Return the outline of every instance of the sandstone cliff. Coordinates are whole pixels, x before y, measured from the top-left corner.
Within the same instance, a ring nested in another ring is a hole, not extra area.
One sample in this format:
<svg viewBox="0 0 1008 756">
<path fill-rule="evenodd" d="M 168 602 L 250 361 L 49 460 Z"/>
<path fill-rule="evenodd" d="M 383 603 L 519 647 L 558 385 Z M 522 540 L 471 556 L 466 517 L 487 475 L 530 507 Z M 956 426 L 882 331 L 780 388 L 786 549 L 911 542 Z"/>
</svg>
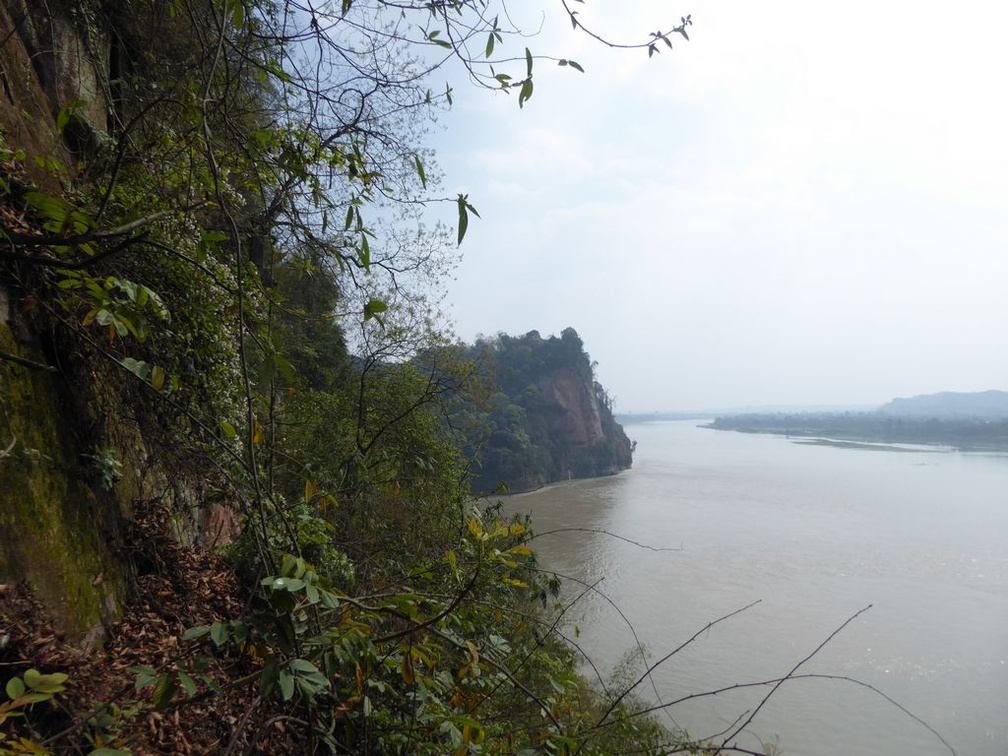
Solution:
<svg viewBox="0 0 1008 756">
<path fill-rule="evenodd" d="M 598 443 L 604 439 L 601 420 L 597 398 L 583 379 L 570 369 L 560 369 L 549 375 L 547 382 L 553 401 L 563 409 L 564 413 L 560 426 L 561 432 L 571 444 L 582 445 L 590 445 Z"/>
<path fill-rule="evenodd" d="M 133 502 L 156 497 L 179 515 L 172 522 L 173 538 L 189 543 L 229 531 L 234 522 L 227 511 L 202 509 L 207 461 L 195 465 L 144 410 L 143 398 L 124 388 L 120 367 L 88 359 L 86 348 L 45 312 L 33 290 L 45 286 L 41 267 L 22 255 L 0 256 L 0 586 L 26 581 L 71 639 L 94 643 L 117 617 L 134 579 L 123 545 L 132 538 Z M 95 159 L 108 138 L 112 66 L 117 56 L 107 32 L 88 19 L 93 3 L 0 1 L 0 146 L 1 209 L 7 229 L 37 233 L 38 220 L 24 210 L 24 196 L 33 190 L 58 202 L 69 184 L 65 167 Z"/>
<path fill-rule="evenodd" d="M 473 488 L 479 494 L 505 489 L 514 492 L 529 490 L 555 481 L 613 474 L 631 466 L 631 443 L 613 417 L 609 399 L 603 387 L 594 380 L 592 364 L 575 329 L 567 328 L 560 337 L 543 338 L 535 331 L 517 338 L 504 335 L 477 343 L 471 353 L 484 361 L 494 380 L 494 388 L 476 431 L 471 433 L 469 449 L 474 459 Z"/>
</svg>

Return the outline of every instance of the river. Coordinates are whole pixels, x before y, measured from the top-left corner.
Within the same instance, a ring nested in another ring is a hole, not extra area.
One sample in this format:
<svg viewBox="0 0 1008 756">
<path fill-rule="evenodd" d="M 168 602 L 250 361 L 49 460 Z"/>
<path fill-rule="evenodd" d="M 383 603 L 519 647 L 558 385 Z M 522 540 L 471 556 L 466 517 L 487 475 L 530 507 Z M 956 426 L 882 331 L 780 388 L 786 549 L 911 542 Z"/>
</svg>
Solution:
<svg viewBox="0 0 1008 756">
<path fill-rule="evenodd" d="M 960 756 L 1008 755 L 1008 457 L 948 452 L 866 450 L 802 444 L 781 437 L 707 430 L 690 421 L 631 424 L 625 430 L 638 442 L 633 469 L 614 477 L 571 482 L 508 498 L 508 510 L 531 513 L 541 566 L 590 584 L 616 604 L 626 619 L 599 593 L 590 592 L 569 612 L 567 629 L 605 675 L 639 661 L 631 624 L 652 662 L 669 653 L 709 623 L 757 600 L 759 604 L 710 628 L 659 667 L 639 692 L 650 703 L 730 686 L 784 676 L 847 620 L 871 604 L 795 673 L 843 676 L 871 685 L 935 729 Z M 832 756 L 881 753 L 891 756 L 919 756 L 951 752 L 934 734 L 873 690 L 850 681 L 807 678 L 787 681 L 775 691 L 737 741 L 748 749 L 776 741 L 787 756 Z M 669 720 L 698 738 L 740 725 L 771 689 L 768 685 L 699 698 L 667 708 Z M 563 595 L 574 596 L 579 586 L 570 579 Z M 636 545 L 597 531 L 607 531 L 642 544 Z"/>
</svg>

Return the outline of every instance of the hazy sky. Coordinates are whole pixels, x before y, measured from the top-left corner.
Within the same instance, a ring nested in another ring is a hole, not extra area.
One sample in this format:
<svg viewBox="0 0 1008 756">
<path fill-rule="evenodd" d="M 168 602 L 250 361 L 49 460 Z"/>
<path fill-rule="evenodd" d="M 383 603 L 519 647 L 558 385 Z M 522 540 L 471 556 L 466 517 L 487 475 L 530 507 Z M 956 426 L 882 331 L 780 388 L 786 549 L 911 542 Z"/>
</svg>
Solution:
<svg viewBox="0 0 1008 756">
<path fill-rule="evenodd" d="M 643 51 L 610 51 L 573 32 L 556 0 L 540 0 L 546 16 L 542 34 L 528 42 L 534 51 L 577 59 L 587 74 L 537 62 L 535 95 L 520 112 L 513 96 L 495 96 L 456 85 L 456 103 L 435 143 L 449 191 L 465 191 L 483 217 L 470 226 L 450 300 L 458 336 L 578 329 L 620 411 L 703 408 L 769 404 L 871 404 L 920 393 L 1008 388 L 1008 98 L 1006 94 L 1008 5 L 982 0 L 946 4 L 884 0 L 832 4 L 791 1 L 711 0 L 591 2 L 578 6 L 583 19 L 619 38 L 636 38 L 692 13 L 691 40 L 649 60 Z M 541 17 L 529 12 L 526 28 L 538 27 Z"/>
</svg>

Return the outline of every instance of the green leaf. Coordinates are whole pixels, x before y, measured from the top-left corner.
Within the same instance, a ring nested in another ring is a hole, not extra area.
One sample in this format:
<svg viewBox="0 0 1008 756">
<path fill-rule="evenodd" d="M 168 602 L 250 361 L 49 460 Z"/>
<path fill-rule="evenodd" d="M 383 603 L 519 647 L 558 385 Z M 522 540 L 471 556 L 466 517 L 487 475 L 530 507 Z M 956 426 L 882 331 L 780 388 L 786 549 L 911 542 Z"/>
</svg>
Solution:
<svg viewBox="0 0 1008 756">
<path fill-rule="evenodd" d="M 493 53 L 494 48 L 495 44 L 495 35 L 491 32 L 488 36 L 488 38 L 485 50 L 485 57 L 489 59 Z"/>
<path fill-rule="evenodd" d="M 427 184 L 423 165 L 418 155 L 414 155 L 415 166 L 423 187 L 425 189 L 427 188 Z"/>
<path fill-rule="evenodd" d="M 312 604 L 316 604 L 320 601 L 320 596 L 318 588 L 312 584 L 306 584 L 306 594 L 310 603 Z"/>
<path fill-rule="evenodd" d="M 289 668 L 295 672 L 307 674 L 319 674 L 318 668 L 311 662 L 305 659 L 294 659 L 289 662 Z"/>
<path fill-rule="evenodd" d="M 457 242 L 459 245 L 462 243 L 468 227 L 468 204 L 466 195 L 459 194 L 457 201 L 458 207 L 458 233 Z"/>
<path fill-rule="evenodd" d="M 532 74 L 533 66 L 533 58 L 530 49 L 526 47 L 525 50 L 525 55 L 527 66 L 527 78 L 531 78 Z"/>
<path fill-rule="evenodd" d="M 281 566 L 281 577 L 301 577 L 304 573 L 305 568 L 303 560 L 291 554 L 285 554 Z"/>
<path fill-rule="evenodd" d="M 292 382 L 294 377 L 294 372 L 292 364 L 284 357 L 277 353 L 272 353 L 271 358 L 275 365 L 277 370 L 287 382 Z"/>
<path fill-rule="evenodd" d="M 232 620 L 230 623 L 232 631 L 232 635 L 236 643 L 241 644 L 247 641 L 249 636 L 249 628 L 245 623 L 238 620 Z"/>
<path fill-rule="evenodd" d="M 226 421 L 221 421 L 219 425 L 226 438 L 233 439 L 237 437 L 237 432 L 234 426 L 230 423 Z"/>
<path fill-rule="evenodd" d="M 167 377 L 165 371 L 159 366 L 154 366 L 152 370 L 150 379 L 151 385 L 155 390 L 161 390 L 165 383 Z"/>
<path fill-rule="evenodd" d="M 370 267 L 370 253 L 369 244 L 366 232 L 362 232 L 361 237 L 361 243 L 359 255 L 359 258 L 363 267 L 367 271 Z"/>
<path fill-rule="evenodd" d="M 122 365 L 143 380 L 146 380 L 150 372 L 150 366 L 145 361 L 139 361 L 133 358 L 127 357 L 121 360 Z M 98 323 L 103 326 L 107 325 L 111 322 L 116 322 L 115 318 L 105 310 L 101 310 L 98 314 L 97 319 Z"/>
<path fill-rule="evenodd" d="M 200 678 L 215 695 L 219 696 L 224 694 L 224 690 L 213 678 L 208 675 L 201 675 Z"/>
<path fill-rule="evenodd" d="M 188 628 L 183 634 L 182 639 L 184 642 L 193 640 L 204 637 L 210 633 L 210 627 L 205 625 Z"/>
<path fill-rule="evenodd" d="M 294 689 L 294 678 L 288 670 L 281 670 L 279 673 L 279 684 L 283 700 L 288 701 L 293 697 Z"/>
<path fill-rule="evenodd" d="M 28 192 L 23 196 L 26 202 L 48 218 L 62 222 L 69 213 L 68 206 L 61 201 L 48 195 L 38 192 Z"/>
<path fill-rule="evenodd" d="M 42 674 L 34 669 L 29 669 L 23 674 L 24 683 L 33 690 L 42 693 L 54 693 L 66 690 L 62 684 L 68 679 L 68 675 L 63 673 Z"/>
<path fill-rule="evenodd" d="M 196 695 L 197 689 L 197 685 L 194 679 L 184 672 L 179 671 L 178 678 L 186 692 L 188 698 L 192 698 Z"/>
<path fill-rule="evenodd" d="M 568 59 L 567 64 L 572 68 L 584 74 L 584 68 L 580 64 L 573 60 Z"/>
<path fill-rule="evenodd" d="M 364 319 L 366 321 L 388 310 L 388 305 L 383 301 L 378 299 L 372 298 L 366 304 L 364 308 Z"/>
<path fill-rule="evenodd" d="M 531 98 L 533 91 L 533 83 L 531 79 L 526 79 L 523 83 L 519 94 L 518 103 L 521 109 L 526 101 Z"/>
<path fill-rule="evenodd" d="M 158 679 L 157 677 L 144 674 L 139 674 L 134 685 L 135 690 L 138 691 L 151 686 L 157 683 Z"/>
<path fill-rule="evenodd" d="M 117 313 L 112 316 L 112 321 L 116 328 L 117 332 L 120 337 L 124 337 L 127 332 L 132 334 L 137 340 L 143 342 L 143 338 L 137 327 L 132 320 L 121 313 Z M 137 374 L 142 378 L 146 379 L 149 374 L 149 365 L 144 362 L 137 365 L 144 365 L 144 375 Z"/>
<path fill-rule="evenodd" d="M 294 592 L 298 591 L 304 588 L 306 584 L 304 580 L 295 578 L 281 577 L 267 577 L 262 580 L 260 584 L 270 587 L 273 591 L 278 591 L 282 590 Z"/>
<path fill-rule="evenodd" d="M 214 622 L 210 628 L 210 635 L 211 639 L 217 647 L 222 646 L 227 640 L 229 632 L 229 627 L 223 623 L 219 622 Z"/>
<path fill-rule="evenodd" d="M 280 669 L 277 661 L 270 661 L 263 669 L 260 676 L 259 695 L 264 697 L 268 695 L 276 684 L 279 678 Z"/>
<path fill-rule="evenodd" d="M 443 48 L 452 49 L 452 45 L 448 41 L 440 39 L 440 30 L 434 30 L 427 35 L 427 40 Z"/>
<path fill-rule="evenodd" d="M 170 704 L 176 689 L 175 681 L 172 677 L 167 675 L 158 679 L 154 689 L 153 698 L 153 704 L 156 709 L 160 710 L 165 708 Z"/>
<path fill-rule="evenodd" d="M 13 677 L 7 682 L 5 690 L 8 697 L 12 700 L 19 698 L 24 694 L 26 689 L 23 681 L 18 677 Z"/>
</svg>

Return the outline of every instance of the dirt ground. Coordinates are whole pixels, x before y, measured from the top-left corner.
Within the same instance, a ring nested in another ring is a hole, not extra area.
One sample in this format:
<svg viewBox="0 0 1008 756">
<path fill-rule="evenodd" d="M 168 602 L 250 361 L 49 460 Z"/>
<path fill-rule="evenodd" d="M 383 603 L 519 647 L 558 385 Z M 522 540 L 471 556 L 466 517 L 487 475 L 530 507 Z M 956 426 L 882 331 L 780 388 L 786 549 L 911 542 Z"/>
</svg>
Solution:
<svg viewBox="0 0 1008 756">
<path fill-rule="evenodd" d="M 43 673 L 67 673 L 66 691 L 26 709 L 26 716 L 0 720 L 1 750 L 21 736 L 41 746 L 47 754 L 86 753 L 100 747 L 138 754 L 256 754 L 290 753 L 297 750 L 296 736 L 273 703 L 257 696 L 259 660 L 230 646 L 220 650 L 210 643 L 182 642 L 182 635 L 188 627 L 239 618 L 243 613 L 243 598 L 236 577 L 216 553 L 179 546 L 169 535 L 168 514 L 156 504 L 140 502 L 130 541 L 137 570 L 134 595 L 120 622 L 109 629 L 106 645 L 98 651 L 85 652 L 64 640 L 26 584 L 0 586 L 0 684 L 32 667 Z M 137 690 L 138 667 L 153 668 L 157 676 L 171 675 L 174 693 L 156 709 L 153 704 L 154 685 Z M 181 669 L 195 685 L 187 687 L 178 674 Z"/>
</svg>

